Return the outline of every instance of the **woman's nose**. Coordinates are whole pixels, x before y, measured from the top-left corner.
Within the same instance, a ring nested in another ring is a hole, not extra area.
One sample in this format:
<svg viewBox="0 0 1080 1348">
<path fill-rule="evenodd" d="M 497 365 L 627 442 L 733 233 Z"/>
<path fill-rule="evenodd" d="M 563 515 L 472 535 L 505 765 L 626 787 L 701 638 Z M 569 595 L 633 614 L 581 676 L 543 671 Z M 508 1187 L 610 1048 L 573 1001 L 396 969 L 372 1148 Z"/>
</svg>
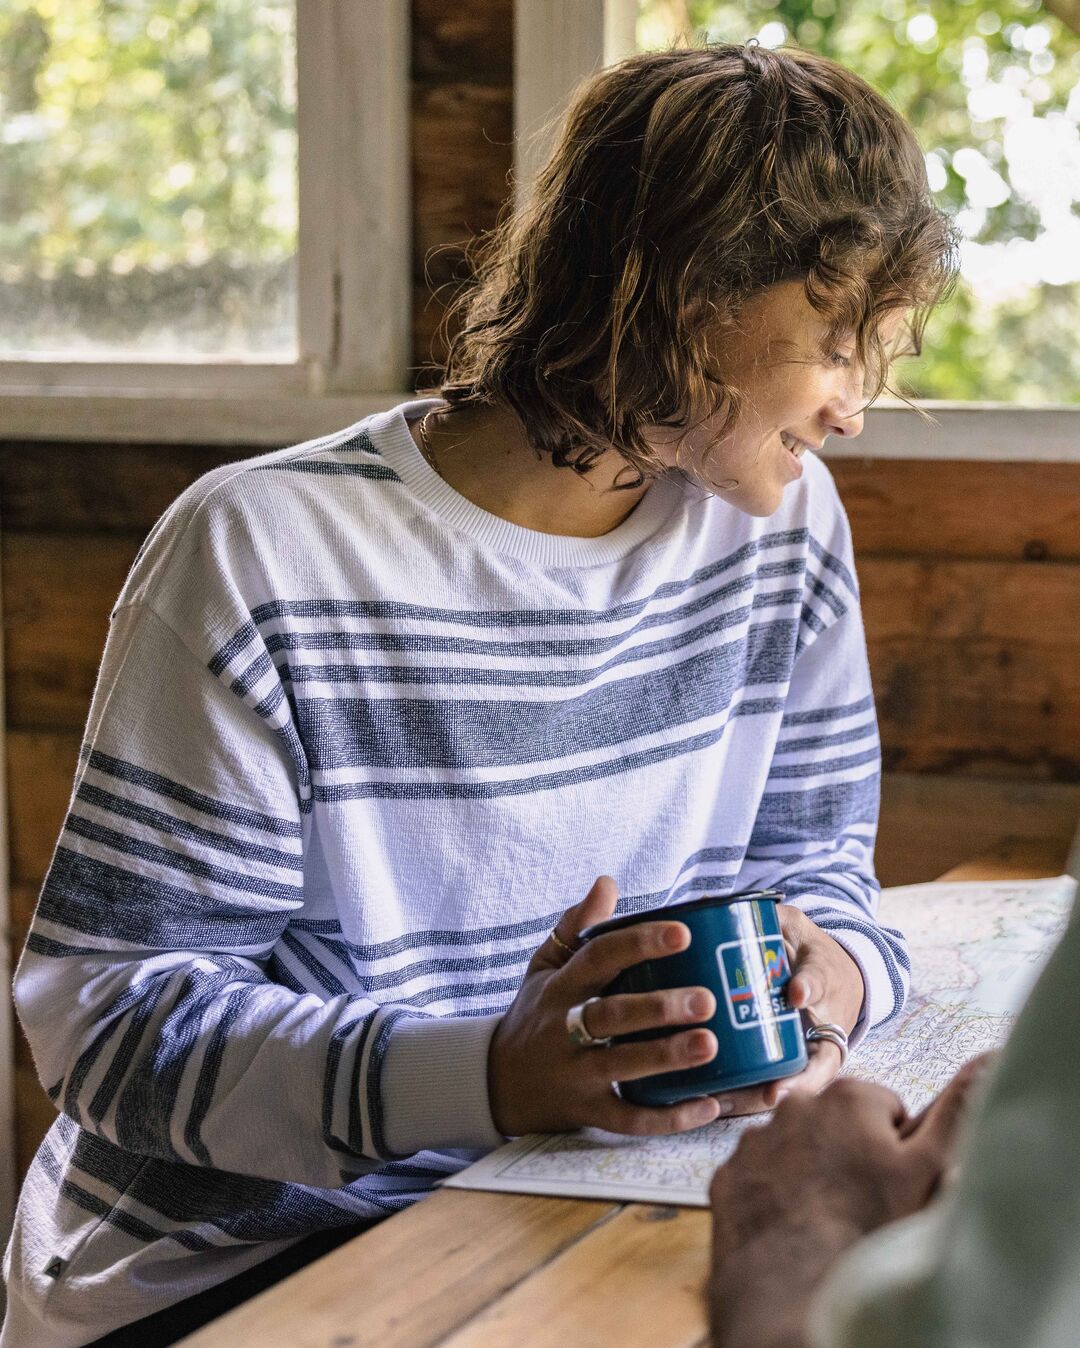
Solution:
<svg viewBox="0 0 1080 1348">
<path fill-rule="evenodd" d="M 831 407 L 826 410 L 824 417 L 825 428 L 827 433 L 846 437 L 854 437 L 859 435 L 863 429 L 864 415 L 862 408 L 850 414 Z"/>
</svg>

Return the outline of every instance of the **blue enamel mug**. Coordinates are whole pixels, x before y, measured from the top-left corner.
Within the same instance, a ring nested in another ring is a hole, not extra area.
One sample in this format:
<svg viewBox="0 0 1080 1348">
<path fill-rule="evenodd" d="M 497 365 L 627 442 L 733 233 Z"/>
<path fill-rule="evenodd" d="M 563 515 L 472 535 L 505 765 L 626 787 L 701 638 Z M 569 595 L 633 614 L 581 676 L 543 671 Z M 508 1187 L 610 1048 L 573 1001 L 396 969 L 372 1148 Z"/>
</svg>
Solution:
<svg viewBox="0 0 1080 1348">
<path fill-rule="evenodd" d="M 722 1093 L 794 1075 L 808 1064 L 801 1015 L 787 1003 L 786 990 L 792 974 L 777 909 L 782 893 L 766 890 L 700 898 L 608 920 L 582 931 L 582 941 L 646 921 L 675 920 L 689 927 L 691 944 L 680 953 L 647 959 L 623 971 L 605 990 L 605 994 L 640 993 L 703 985 L 715 993 L 716 1015 L 699 1025 L 714 1032 L 719 1050 L 712 1062 L 619 1084 L 622 1098 L 641 1105 L 666 1105 L 697 1096 Z M 691 1028 L 649 1030 L 622 1038 L 626 1042 L 664 1037 Z"/>
</svg>

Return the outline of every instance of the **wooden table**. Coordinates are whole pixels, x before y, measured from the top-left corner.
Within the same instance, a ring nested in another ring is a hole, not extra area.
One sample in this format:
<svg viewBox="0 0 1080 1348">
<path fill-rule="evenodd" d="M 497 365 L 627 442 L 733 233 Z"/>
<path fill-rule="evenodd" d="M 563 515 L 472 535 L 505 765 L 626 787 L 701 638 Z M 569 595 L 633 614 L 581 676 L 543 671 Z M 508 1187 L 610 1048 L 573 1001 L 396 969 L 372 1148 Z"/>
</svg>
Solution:
<svg viewBox="0 0 1080 1348">
<path fill-rule="evenodd" d="M 708 1341 L 703 1292 L 711 1224 L 706 1210 L 623 1203 L 442 1190 L 376 1227 L 184 1340 L 185 1348 L 473 1348 L 688 1348 Z M 1028 878 L 1061 873 L 1064 858 L 1030 843 L 1006 844 L 942 877 L 953 880 Z"/>
</svg>

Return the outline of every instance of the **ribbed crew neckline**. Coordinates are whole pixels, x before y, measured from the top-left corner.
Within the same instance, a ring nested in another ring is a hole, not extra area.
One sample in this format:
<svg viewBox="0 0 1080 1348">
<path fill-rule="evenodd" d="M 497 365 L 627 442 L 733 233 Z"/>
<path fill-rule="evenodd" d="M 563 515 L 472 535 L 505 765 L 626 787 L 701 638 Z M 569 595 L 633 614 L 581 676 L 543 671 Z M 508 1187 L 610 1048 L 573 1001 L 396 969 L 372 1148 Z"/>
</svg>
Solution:
<svg viewBox="0 0 1080 1348">
<path fill-rule="evenodd" d="M 539 567 L 584 567 L 619 561 L 655 534 L 685 499 L 684 490 L 674 481 L 656 480 L 626 520 L 604 535 L 591 537 L 550 534 L 517 525 L 479 507 L 454 489 L 430 466 L 417 447 L 408 423 L 443 405 L 441 398 L 411 400 L 372 418 L 365 426 L 384 458 L 414 497 L 446 523 L 496 552 L 512 555 Z"/>
</svg>

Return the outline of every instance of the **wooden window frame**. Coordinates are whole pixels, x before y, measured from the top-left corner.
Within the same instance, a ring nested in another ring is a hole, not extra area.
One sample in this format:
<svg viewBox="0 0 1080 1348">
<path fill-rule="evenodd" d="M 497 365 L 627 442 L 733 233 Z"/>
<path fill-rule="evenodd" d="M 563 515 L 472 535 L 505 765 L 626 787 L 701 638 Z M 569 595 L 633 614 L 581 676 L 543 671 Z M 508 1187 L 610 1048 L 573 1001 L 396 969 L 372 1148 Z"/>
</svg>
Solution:
<svg viewBox="0 0 1080 1348">
<path fill-rule="evenodd" d="M 0 436 L 37 439 L 73 438 L 160 439 L 163 425 L 170 439 L 284 444 L 333 429 L 400 398 L 406 388 L 412 338 L 409 125 L 411 32 L 409 0 L 296 0 L 299 221 L 297 264 L 298 305 L 297 358 L 250 360 L 214 357 L 174 360 L 114 361 L 38 359 L 0 360 Z"/>
<path fill-rule="evenodd" d="M 550 144 L 553 117 L 575 84 L 605 63 L 633 51 L 636 0 L 515 0 L 515 177 L 518 200 L 523 200 Z M 945 459 L 950 460 L 1020 460 L 1034 462 L 1080 462 L 1080 407 L 1067 405 L 1028 407 L 1015 404 L 948 402 L 925 402 L 920 405 L 930 418 L 926 420 L 901 403 L 883 397 L 868 416 L 863 434 L 855 442 L 831 438 L 825 446 L 826 457 Z"/>
</svg>

